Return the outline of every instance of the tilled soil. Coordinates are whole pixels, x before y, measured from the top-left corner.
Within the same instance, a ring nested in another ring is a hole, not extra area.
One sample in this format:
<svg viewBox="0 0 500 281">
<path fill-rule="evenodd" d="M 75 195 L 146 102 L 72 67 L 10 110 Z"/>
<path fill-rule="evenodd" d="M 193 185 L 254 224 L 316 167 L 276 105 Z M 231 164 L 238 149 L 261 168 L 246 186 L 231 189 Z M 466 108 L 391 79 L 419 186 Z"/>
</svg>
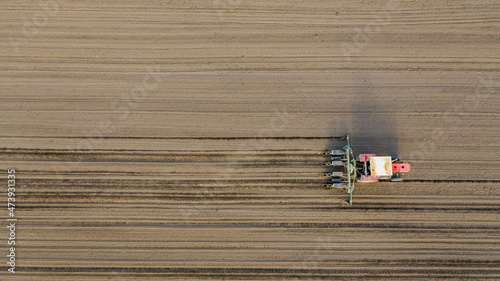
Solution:
<svg viewBox="0 0 500 281">
<path fill-rule="evenodd" d="M 222 279 L 298 280 L 455 278 L 460 279 L 500 279 L 500 251 L 499 54 L 499 7 L 495 2 L 376 1 L 359 3 L 347 1 L 204 1 L 53 1 L 1 1 L 0 58 L 0 165 L 6 182 L 6 169 L 16 169 L 16 275 L 2 269 L 0 280 L 79 280 Z M 400 156 L 413 167 L 403 182 L 357 183 L 352 207 L 344 190 L 325 190 L 325 149 L 341 149 L 348 133 L 355 153 Z M 6 241 L 9 234 L 1 227 Z"/>
</svg>

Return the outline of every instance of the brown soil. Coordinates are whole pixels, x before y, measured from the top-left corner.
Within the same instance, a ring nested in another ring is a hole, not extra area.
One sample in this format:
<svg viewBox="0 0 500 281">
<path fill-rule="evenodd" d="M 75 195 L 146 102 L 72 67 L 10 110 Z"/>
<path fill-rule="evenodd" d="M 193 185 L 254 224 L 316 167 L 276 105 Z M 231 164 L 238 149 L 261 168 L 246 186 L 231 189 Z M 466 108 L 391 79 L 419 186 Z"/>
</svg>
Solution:
<svg viewBox="0 0 500 281">
<path fill-rule="evenodd" d="M 17 169 L 17 275 L 1 270 L 0 280 L 106 280 L 193 279 L 330 280 L 337 279 L 500 278 L 500 259 L 499 46 L 499 7 L 495 1 L 450 2 L 436 1 L 366 1 L 357 4 L 350 1 L 82 1 L 54 0 L 45 9 L 35 1 L 0 1 L 0 86 L 0 166 L 6 183 L 5 170 Z M 324 190 L 324 149 L 341 148 L 348 132 L 355 153 L 400 156 L 413 167 L 402 183 L 357 184 L 353 206 L 347 205 L 348 194 L 341 190 Z M 5 227 L 0 228 L 2 237 L 9 237 Z"/>
</svg>

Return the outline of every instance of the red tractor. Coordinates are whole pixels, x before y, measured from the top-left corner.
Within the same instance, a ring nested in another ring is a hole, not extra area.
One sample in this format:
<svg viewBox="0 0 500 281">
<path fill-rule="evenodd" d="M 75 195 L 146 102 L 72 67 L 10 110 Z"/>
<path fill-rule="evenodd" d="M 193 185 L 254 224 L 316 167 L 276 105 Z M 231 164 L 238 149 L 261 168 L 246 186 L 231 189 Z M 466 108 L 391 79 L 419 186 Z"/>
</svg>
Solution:
<svg viewBox="0 0 500 281">
<path fill-rule="evenodd" d="M 325 163 L 326 166 L 339 167 L 339 171 L 331 171 L 325 175 L 332 178 L 332 182 L 326 185 L 327 188 L 346 188 L 350 196 L 349 202 L 352 206 L 352 194 L 355 182 L 366 183 L 377 182 L 381 180 L 402 181 L 402 176 L 406 172 L 410 172 L 410 165 L 407 163 L 403 163 L 399 157 L 381 156 L 376 156 L 376 154 L 364 154 L 354 157 L 349 141 L 349 136 L 346 136 L 347 144 L 342 150 L 329 150 L 325 152 L 325 155 L 331 156 L 331 160 Z"/>
</svg>

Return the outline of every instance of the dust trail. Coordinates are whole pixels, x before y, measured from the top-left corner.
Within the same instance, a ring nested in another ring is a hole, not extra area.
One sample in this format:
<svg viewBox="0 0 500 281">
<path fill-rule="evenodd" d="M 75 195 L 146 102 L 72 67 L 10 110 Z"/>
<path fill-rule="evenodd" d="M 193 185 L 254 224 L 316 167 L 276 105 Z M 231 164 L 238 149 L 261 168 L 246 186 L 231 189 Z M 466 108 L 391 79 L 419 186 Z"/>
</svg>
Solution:
<svg viewBox="0 0 500 281">
<path fill-rule="evenodd" d="M 352 99 L 351 106 L 351 111 L 349 127 L 349 133 L 351 136 L 351 145 L 355 154 L 368 153 L 374 153 L 380 155 L 384 155 L 397 156 L 399 151 L 398 140 L 398 129 L 393 109 L 384 100 L 380 98 L 381 93 L 374 91 L 373 78 L 368 75 L 358 77 L 358 81 L 354 81 L 354 85 L 364 85 L 361 87 L 355 88 Z"/>
</svg>

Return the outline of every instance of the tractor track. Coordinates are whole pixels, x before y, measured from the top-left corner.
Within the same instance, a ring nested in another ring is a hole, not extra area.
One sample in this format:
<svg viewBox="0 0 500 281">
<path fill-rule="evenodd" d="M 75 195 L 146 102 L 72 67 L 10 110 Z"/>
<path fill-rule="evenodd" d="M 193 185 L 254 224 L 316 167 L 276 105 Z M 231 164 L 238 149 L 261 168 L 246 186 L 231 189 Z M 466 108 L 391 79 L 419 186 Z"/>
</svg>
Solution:
<svg viewBox="0 0 500 281">
<path fill-rule="evenodd" d="M 176 228 L 189 229 L 196 229 L 217 228 L 232 229 L 236 228 L 241 229 L 273 229 L 278 228 L 283 230 L 290 229 L 360 229 L 366 229 L 387 230 L 396 231 L 400 229 L 411 232 L 415 230 L 420 231 L 424 230 L 439 231 L 449 231 L 453 230 L 462 231 L 472 230 L 479 231 L 486 233 L 499 233 L 500 226 L 496 225 L 479 225 L 475 224 L 465 225 L 448 225 L 450 226 L 431 224 L 417 223 L 413 224 L 409 223 L 375 223 L 371 222 L 359 223 L 313 223 L 269 222 L 249 223 L 240 222 L 236 223 L 232 222 L 208 223 L 185 221 L 179 221 L 178 223 L 160 222 L 143 222 L 119 221 L 96 221 L 88 222 L 84 221 L 72 222 L 65 222 L 64 220 L 56 222 L 46 221 L 32 221 L 26 220 L 23 224 L 28 227 L 35 227 L 70 228 L 74 227 L 91 228 L 117 228 L 121 227 L 128 228 L 163 228 L 172 229 Z"/>
<path fill-rule="evenodd" d="M 166 268 L 130 267 L 126 268 L 118 267 L 67 267 L 63 268 L 59 267 L 29 267 L 22 271 L 44 273 L 48 272 L 53 273 L 60 273 L 60 275 L 71 273 L 70 277 L 76 274 L 84 275 L 88 273 L 95 277 L 109 277 L 108 273 L 119 273 L 125 277 L 129 275 L 134 276 L 138 276 L 142 274 L 149 277 L 200 278 L 218 279 L 221 278 L 227 278 L 259 280 L 280 278 L 295 279 L 299 280 L 304 279 L 311 279 L 348 278 L 390 278 L 407 279 L 424 278 L 430 275 L 436 276 L 439 278 L 453 277 L 458 278 L 466 274 L 473 277 L 491 278 L 492 279 L 499 273 L 498 270 L 481 267 L 476 268 L 472 267 L 448 267 L 432 266 L 428 268 L 424 266 L 411 268 L 392 266 L 384 267 L 382 263 L 379 268 L 371 268 L 357 267 L 325 269 L 281 268 L 239 268 L 235 267 L 215 268 L 206 268 L 180 267 Z"/>
<path fill-rule="evenodd" d="M 493 179 L 407 179 L 404 183 L 406 190 L 400 195 L 362 194 L 371 187 L 358 186 L 355 206 L 347 206 L 345 192 L 322 189 L 326 181 L 322 164 L 327 158 L 318 151 L 255 151 L 249 154 L 244 152 L 176 151 L 63 151 L 4 151 L 3 159 L 17 159 L 16 163 L 60 160 L 85 165 L 105 160 L 116 163 L 137 163 L 155 157 L 162 163 L 176 167 L 184 163 L 193 165 L 194 171 L 130 171 L 84 168 L 74 166 L 57 171 L 37 168 L 19 171 L 18 211 L 25 214 L 20 226 L 41 233 L 51 233 L 45 244 L 29 237 L 23 243 L 23 251 L 27 255 L 26 262 L 40 266 L 24 268 L 18 272 L 27 278 L 47 274 L 75 279 L 91 276 L 95 279 L 116 278 L 229 279 L 262 280 L 283 279 L 312 280 L 338 278 L 376 278 L 419 279 L 431 275 L 436 278 L 469 276 L 495 279 L 499 274 L 497 257 L 500 251 L 494 242 L 500 233 L 500 228 L 494 221 L 500 212 L 497 201 L 500 192 L 495 197 L 446 195 L 434 196 L 403 195 L 407 192 L 441 185 L 452 189 L 474 189 L 471 184 L 493 186 L 500 181 Z M 63 232 L 72 229 L 87 233 L 98 232 L 125 233 L 138 231 L 150 233 L 156 230 L 182 236 L 194 232 L 233 233 L 211 238 L 200 244 L 168 242 L 153 242 L 131 234 L 113 243 L 85 242 L 82 246 L 67 239 Z M 405 242 L 394 243 L 366 242 L 362 237 L 373 233 L 399 237 L 409 235 L 428 238 L 425 242 L 409 244 Z M 244 242 L 230 242 L 237 237 L 276 232 L 288 239 L 304 236 L 310 243 L 271 241 L 263 244 L 259 238 Z M 284 263 L 282 267 L 250 267 L 263 262 L 270 253 L 278 253 Z M 134 262 L 152 264 L 158 267 L 134 267 L 127 257 L 115 258 L 117 251 L 134 256 Z M 65 267 L 41 267 L 51 253 L 57 253 L 58 258 L 50 257 L 51 263 L 65 262 Z M 242 259 L 239 253 L 245 253 L 248 268 L 231 267 L 233 259 Z M 411 255 L 412 259 L 390 259 L 366 260 L 366 255 L 404 257 Z M 206 165 L 230 165 L 231 170 L 220 174 Z M 194 266 L 187 268 L 179 267 L 177 260 L 180 254 Z M 94 253 L 98 249 L 101 257 L 81 258 L 69 254 L 76 251 L 85 256 Z M 434 239 L 450 233 L 454 235 L 447 244 Z M 484 242 L 460 240 L 471 236 L 482 237 Z M 349 243 L 340 238 L 345 232 L 354 236 Z M 92 267 L 93 262 L 107 263 L 108 267 Z M 401 184 L 387 182 L 381 188 L 390 188 Z M 461 221 L 452 221 L 454 214 L 464 215 Z M 278 171 L 283 167 L 301 167 L 297 170 Z M 160 269 L 170 255 L 168 270 Z M 225 267 L 212 266 L 222 261 Z M 246 214 L 261 213 L 259 218 Z M 295 257 L 301 253 L 309 253 L 299 258 Z M 390 217 L 394 221 L 386 221 L 383 217 Z M 49 241 L 59 238 L 56 244 Z"/>
<path fill-rule="evenodd" d="M 135 183 L 150 184 L 162 184 L 166 185 L 177 184 L 184 184 L 188 185 L 199 184 L 201 180 L 186 180 L 182 179 L 176 180 L 151 180 L 147 181 L 141 180 L 128 180 L 108 179 L 110 180 L 102 179 L 87 180 L 69 179 L 63 179 L 59 180 L 55 179 L 31 178 L 22 180 L 23 183 L 72 183 L 76 184 L 87 183 L 107 183 L 111 184 L 116 183 L 120 183 L 124 185 L 130 185 Z M 288 178 L 266 179 L 257 179 L 243 178 L 231 180 L 221 179 L 203 179 L 204 183 L 208 184 L 212 183 L 231 184 L 235 184 L 239 182 L 250 183 L 264 183 L 268 184 L 277 183 L 295 183 L 300 184 L 304 183 L 317 184 L 324 184 L 328 182 L 325 176 L 324 179 L 320 179 L 309 177 L 306 179 Z M 404 182 L 413 183 L 499 183 L 500 180 L 462 180 L 416 179 L 411 179 Z"/>
<path fill-rule="evenodd" d="M 81 136 L 52 136 L 48 137 L 40 136 L 21 136 L 1 136 L 6 138 L 25 138 L 32 139 L 43 138 L 66 139 L 81 139 L 90 140 L 125 139 L 133 139 L 150 140 L 154 139 L 165 140 L 195 140 L 199 141 L 208 140 L 224 141 L 247 140 L 326 140 L 324 141 L 332 140 L 336 140 L 341 141 L 346 139 L 345 136 L 326 136 L 322 137 L 312 136 L 297 136 L 281 137 L 277 136 L 267 137 L 135 137 L 129 136 L 123 137 L 101 136 L 103 137 Z"/>
<path fill-rule="evenodd" d="M 247 205 L 256 205 L 256 206 L 280 208 L 284 209 L 287 208 L 292 207 L 296 210 L 315 211 L 325 211 L 348 212 L 356 211 L 377 212 L 413 211 L 420 212 L 441 212 L 464 213 L 476 212 L 479 213 L 493 213 L 497 214 L 500 210 L 500 207 L 484 206 L 480 205 L 474 206 L 441 206 L 437 207 L 424 205 L 415 207 L 401 206 L 394 207 L 360 206 L 356 207 L 351 210 L 347 209 L 344 207 L 329 207 L 328 204 L 298 204 L 276 203 L 259 203 L 239 203 L 231 208 L 226 207 L 230 204 L 214 204 L 209 207 L 199 207 L 194 204 L 173 204 L 169 207 L 165 208 L 158 206 L 153 207 L 149 206 L 139 207 L 127 206 L 125 201 L 118 206 L 101 207 L 98 203 L 92 208 L 97 209 L 101 208 L 112 209 L 167 209 L 169 210 L 173 207 L 195 207 L 199 210 L 205 209 L 210 210 L 214 208 L 235 209 L 245 210 Z M 41 204 L 37 206 L 23 206 L 22 210 L 52 210 L 75 209 L 88 209 L 90 206 L 78 205 L 56 205 L 58 204 L 53 202 L 51 203 Z M 85 202 L 85 204 L 90 204 L 92 203 Z M 248 210 L 252 210 L 252 208 L 248 208 Z M 326 206 L 328 207 L 322 207 L 321 205 Z"/>
</svg>

